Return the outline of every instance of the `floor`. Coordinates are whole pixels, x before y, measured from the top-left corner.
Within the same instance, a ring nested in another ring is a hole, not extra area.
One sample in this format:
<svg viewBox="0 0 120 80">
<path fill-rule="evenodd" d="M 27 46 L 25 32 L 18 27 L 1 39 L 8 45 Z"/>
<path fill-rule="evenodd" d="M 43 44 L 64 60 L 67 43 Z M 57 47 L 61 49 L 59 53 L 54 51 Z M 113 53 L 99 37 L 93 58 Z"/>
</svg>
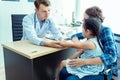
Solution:
<svg viewBox="0 0 120 80">
<path fill-rule="evenodd" d="M 5 78 L 5 74 L 4 76 L 5 73 L 4 69 L 0 69 L 0 80 L 6 80 Z M 119 74 L 118 72 L 119 76 L 118 77 L 114 77 L 115 80 L 120 80 L 120 68 L 119 70 Z"/>
<path fill-rule="evenodd" d="M 6 80 L 5 77 L 5 71 L 3 67 L 0 67 L 0 80 Z"/>
</svg>

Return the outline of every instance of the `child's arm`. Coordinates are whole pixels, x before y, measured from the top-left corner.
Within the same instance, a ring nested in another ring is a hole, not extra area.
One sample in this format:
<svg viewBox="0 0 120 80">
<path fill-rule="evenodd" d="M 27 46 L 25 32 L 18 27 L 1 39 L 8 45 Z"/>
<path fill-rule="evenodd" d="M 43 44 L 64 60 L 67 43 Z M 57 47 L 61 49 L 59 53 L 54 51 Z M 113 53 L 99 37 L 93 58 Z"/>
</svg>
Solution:
<svg viewBox="0 0 120 80">
<path fill-rule="evenodd" d="M 78 42 L 68 41 L 59 41 L 59 44 L 64 47 L 71 48 L 83 49 L 87 49 L 92 50 L 96 48 L 96 45 L 94 44 L 95 43 L 89 40 L 82 42 L 78 41 L 80 42 L 76 41 Z"/>
<path fill-rule="evenodd" d="M 78 57 L 79 55 L 83 53 L 83 49 L 78 49 L 77 52 L 72 55 L 69 59 L 74 59 Z"/>
</svg>

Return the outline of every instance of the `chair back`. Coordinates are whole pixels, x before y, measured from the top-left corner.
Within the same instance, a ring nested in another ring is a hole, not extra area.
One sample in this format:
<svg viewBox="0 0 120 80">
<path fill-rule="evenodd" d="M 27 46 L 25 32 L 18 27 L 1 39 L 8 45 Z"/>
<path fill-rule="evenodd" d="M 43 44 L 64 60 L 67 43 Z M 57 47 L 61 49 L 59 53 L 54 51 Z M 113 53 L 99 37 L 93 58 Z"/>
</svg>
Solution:
<svg viewBox="0 0 120 80">
<path fill-rule="evenodd" d="M 114 33 L 114 36 L 117 48 L 117 52 L 119 59 L 120 57 L 120 34 L 118 34 Z"/>
<path fill-rule="evenodd" d="M 23 18 L 26 14 L 13 14 L 11 15 L 12 23 L 12 33 L 13 41 L 16 41 L 21 40 L 23 32 L 22 22 Z"/>
</svg>

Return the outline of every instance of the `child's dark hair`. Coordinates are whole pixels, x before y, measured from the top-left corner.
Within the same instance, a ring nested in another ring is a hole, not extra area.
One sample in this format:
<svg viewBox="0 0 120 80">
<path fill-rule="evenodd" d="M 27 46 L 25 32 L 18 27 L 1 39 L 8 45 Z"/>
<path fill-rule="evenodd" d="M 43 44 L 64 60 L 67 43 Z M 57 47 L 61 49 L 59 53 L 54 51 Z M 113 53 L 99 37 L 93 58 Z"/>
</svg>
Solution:
<svg viewBox="0 0 120 80">
<path fill-rule="evenodd" d="M 83 26 L 85 30 L 88 29 L 91 31 L 93 36 L 99 36 L 100 32 L 101 24 L 100 20 L 97 18 L 88 18 L 88 20 L 87 18 L 83 24 Z"/>
<path fill-rule="evenodd" d="M 101 30 L 101 24 L 102 24 L 100 20 L 101 19 L 95 18 L 89 18 L 84 20 L 86 21 L 83 23 L 83 26 L 85 30 L 88 29 L 91 31 L 93 36 L 97 36 L 97 39 L 98 43 L 100 46 L 102 50 L 103 51 L 104 51 L 100 42 L 99 37 Z"/>
</svg>

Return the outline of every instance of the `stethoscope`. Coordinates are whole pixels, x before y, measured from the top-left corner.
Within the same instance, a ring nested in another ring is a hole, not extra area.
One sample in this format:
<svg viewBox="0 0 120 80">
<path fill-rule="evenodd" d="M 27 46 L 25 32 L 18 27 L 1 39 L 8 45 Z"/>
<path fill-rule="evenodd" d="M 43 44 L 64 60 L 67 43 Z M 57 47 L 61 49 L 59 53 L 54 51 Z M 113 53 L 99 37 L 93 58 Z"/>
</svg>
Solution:
<svg viewBox="0 0 120 80">
<path fill-rule="evenodd" d="M 36 27 L 36 15 L 37 15 L 35 11 L 34 16 L 34 30 Z"/>
<path fill-rule="evenodd" d="M 34 16 L 34 28 L 36 28 L 36 19 L 37 13 L 35 11 Z M 40 22 L 40 26 L 42 23 L 43 22 Z"/>
</svg>

